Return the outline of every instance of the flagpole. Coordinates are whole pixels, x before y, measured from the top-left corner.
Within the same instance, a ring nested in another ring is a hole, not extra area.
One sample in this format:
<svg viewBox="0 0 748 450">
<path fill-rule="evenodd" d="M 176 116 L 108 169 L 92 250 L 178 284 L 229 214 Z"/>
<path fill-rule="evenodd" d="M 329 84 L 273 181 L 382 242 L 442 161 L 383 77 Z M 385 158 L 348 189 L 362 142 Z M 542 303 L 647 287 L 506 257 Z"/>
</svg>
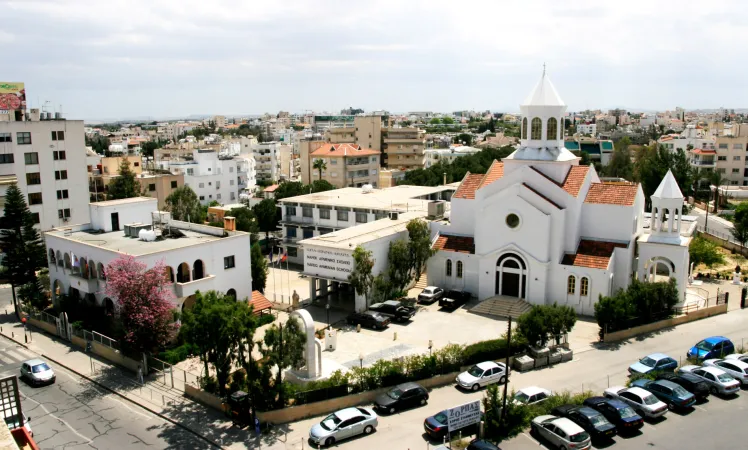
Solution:
<svg viewBox="0 0 748 450">
<path fill-rule="evenodd" d="M 290 280 L 289 259 L 288 258 L 287 249 L 285 253 L 285 254 L 287 266 L 286 271 L 287 269 L 287 278 L 289 293 L 289 300 L 291 299 L 291 295 L 292 295 L 291 291 Z M 288 302 L 291 303 L 291 301 Z"/>
<path fill-rule="evenodd" d="M 276 293 L 275 274 L 273 258 L 274 252 L 274 247 L 275 246 L 271 245 L 270 262 L 271 267 L 273 270 L 273 289 L 274 287 L 273 299 L 274 303 L 276 300 Z"/>
</svg>

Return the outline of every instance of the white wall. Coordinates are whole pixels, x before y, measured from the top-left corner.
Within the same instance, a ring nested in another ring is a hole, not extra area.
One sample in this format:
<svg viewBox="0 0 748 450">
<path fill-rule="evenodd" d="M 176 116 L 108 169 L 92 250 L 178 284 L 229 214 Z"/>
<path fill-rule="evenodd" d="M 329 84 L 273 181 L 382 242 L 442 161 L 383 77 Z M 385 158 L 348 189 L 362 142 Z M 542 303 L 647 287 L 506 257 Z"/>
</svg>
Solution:
<svg viewBox="0 0 748 450">
<path fill-rule="evenodd" d="M 158 210 L 158 200 L 154 198 L 142 197 L 140 201 L 115 204 L 107 204 L 107 202 L 90 204 L 91 216 L 91 223 L 94 229 L 108 232 L 112 231 L 111 213 L 118 213 L 119 229 L 124 231 L 124 225 L 138 222 L 151 224 L 151 213 Z"/>
</svg>

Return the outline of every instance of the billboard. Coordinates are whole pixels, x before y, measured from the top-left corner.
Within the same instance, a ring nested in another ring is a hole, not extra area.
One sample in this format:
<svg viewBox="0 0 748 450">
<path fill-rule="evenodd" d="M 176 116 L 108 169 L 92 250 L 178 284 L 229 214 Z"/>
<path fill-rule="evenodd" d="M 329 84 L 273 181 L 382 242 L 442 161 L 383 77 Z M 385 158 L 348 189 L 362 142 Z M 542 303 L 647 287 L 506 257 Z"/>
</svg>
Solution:
<svg viewBox="0 0 748 450">
<path fill-rule="evenodd" d="M 24 83 L 18 82 L 4 82 L 0 81 L 0 112 L 16 111 L 17 110 L 26 111 L 26 100 Z"/>
</svg>

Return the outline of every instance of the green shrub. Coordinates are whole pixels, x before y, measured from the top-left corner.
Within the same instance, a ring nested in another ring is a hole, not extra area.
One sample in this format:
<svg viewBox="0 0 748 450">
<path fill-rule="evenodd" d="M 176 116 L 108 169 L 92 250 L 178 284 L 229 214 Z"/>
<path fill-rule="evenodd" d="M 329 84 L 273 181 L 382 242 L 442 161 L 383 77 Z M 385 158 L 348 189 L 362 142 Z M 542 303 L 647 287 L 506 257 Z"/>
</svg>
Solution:
<svg viewBox="0 0 748 450">
<path fill-rule="evenodd" d="M 640 379 L 655 380 L 658 373 L 654 371 L 652 371 L 645 374 L 638 373 L 630 375 L 626 382 L 626 387 L 630 387 L 633 382 Z"/>
<path fill-rule="evenodd" d="M 229 388 L 228 392 L 231 393 L 241 390 L 246 392 L 247 388 L 246 372 L 242 369 L 239 369 L 231 375 L 230 380 Z"/>
<path fill-rule="evenodd" d="M 595 316 L 600 328 L 599 334 L 602 340 L 605 333 L 622 330 L 668 318 L 674 314 L 673 308 L 679 301 L 679 296 L 674 278 L 667 282 L 642 282 L 634 279 L 626 290 L 620 290 L 612 296 L 605 297 L 601 296 L 599 300 L 595 305 Z"/>
<path fill-rule="evenodd" d="M 468 345 L 464 348 L 462 361 L 462 365 L 471 365 L 482 361 L 504 359 L 507 355 L 508 348 L 505 336 L 498 339 L 483 341 Z M 527 346 L 527 341 L 524 336 L 515 333 L 512 336 L 512 347 L 510 355 L 519 353 L 525 350 Z"/>
<path fill-rule="evenodd" d="M 193 348 L 191 344 L 187 343 L 183 343 L 183 344 L 177 347 L 159 353 L 158 358 L 170 364 L 176 364 L 189 358 L 193 353 Z"/>
<path fill-rule="evenodd" d="M 218 394 L 218 383 L 215 377 L 206 375 L 199 379 L 200 388 L 209 393 Z"/>
<path fill-rule="evenodd" d="M 263 314 L 259 316 L 257 326 L 260 327 L 267 324 L 271 323 L 275 320 L 275 316 L 272 314 Z"/>
</svg>

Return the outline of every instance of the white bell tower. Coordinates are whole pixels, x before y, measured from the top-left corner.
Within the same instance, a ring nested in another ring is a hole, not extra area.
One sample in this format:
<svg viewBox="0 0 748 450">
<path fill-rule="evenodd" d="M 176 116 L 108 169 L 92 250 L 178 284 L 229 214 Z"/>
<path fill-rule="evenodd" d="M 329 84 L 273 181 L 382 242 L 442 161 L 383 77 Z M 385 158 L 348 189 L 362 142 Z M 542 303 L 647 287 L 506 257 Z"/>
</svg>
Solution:
<svg viewBox="0 0 748 450">
<path fill-rule="evenodd" d="M 660 236 L 678 236 L 680 232 L 683 203 L 683 195 L 671 171 L 669 169 L 666 175 L 651 198 L 652 204 L 652 212 L 650 224 L 652 234 Z"/>
</svg>

